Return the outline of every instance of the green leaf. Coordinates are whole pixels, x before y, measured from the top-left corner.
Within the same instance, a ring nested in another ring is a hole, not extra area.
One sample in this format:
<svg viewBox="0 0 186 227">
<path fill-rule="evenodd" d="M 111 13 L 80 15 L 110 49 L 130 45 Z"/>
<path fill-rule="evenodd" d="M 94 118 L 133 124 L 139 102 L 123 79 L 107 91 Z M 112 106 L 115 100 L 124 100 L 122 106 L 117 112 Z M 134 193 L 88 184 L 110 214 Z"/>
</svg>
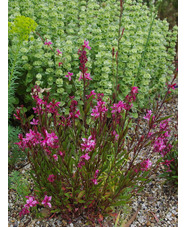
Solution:
<svg viewBox="0 0 186 227">
<path fill-rule="evenodd" d="M 174 115 L 168 115 L 168 116 L 158 119 L 157 122 L 160 122 L 173 116 Z"/>
<path fill-rule="evenodd" d="M 125 204 L 128 203 L 128 200 L 124 200 L 122 201 L 117 201 L 117 202 L 112 205 L 114 206 L 120 206 Z"/>
<path fill-rule="evenodd" d="M 59 209 L 54 209 L 56 210 L 52 210 L 51 213 L 57 213 L 62 211 Z"/>
<path fill-rule="evenodd" d="M 67 196 L 66 197 L 70 198 L 71 197 L 69 193 L 65 193 L 63 194 Z"/>
<path fill-rule="evenodd" d="M 151 116 L 149 120 L 149 127 L 153 126 L 152 125 L 153 118 L 153 114 L 151 114 Z"/>
<path fill-rule="evenodd" d="M 142 190 L 146 187 L 143 187 L 139 189 L 138 192 L 138 193 L 142 191 L 144 191 Z"/>
<path fill-rule="evenodd" d="M 151 171 L 145 171 L 142 176 L 145 178 L 149 173 Z"/>
<path fill-rule="evenodd" d="M 65 115 L 69 115 L 69 108 L 68 108 L 66 109 L 65 110 Z"/>
<path fill-rule="evenodd" d="M 138 118 L 138 113 L 132 113 L 132 117 L 136 119 Z"/>
<path fill-rule="evenodd" d="M 78 196 L 79 199 L 81 199 L 85 193 L 85 190 L 84 190 L 80 192 Z"/>
<path fill-rule="evenodd" d="M 78 200 L 79 203 L 85 203 L 86 201 L 79 199 L 81 200 Z"/>
<path fill-rule="evenodd" d="M 113 227 L 117 227 L 119 221 L 121 210 L 117 216 L 116 223 L 115 221 L 115 226 Z"/>
</svg>

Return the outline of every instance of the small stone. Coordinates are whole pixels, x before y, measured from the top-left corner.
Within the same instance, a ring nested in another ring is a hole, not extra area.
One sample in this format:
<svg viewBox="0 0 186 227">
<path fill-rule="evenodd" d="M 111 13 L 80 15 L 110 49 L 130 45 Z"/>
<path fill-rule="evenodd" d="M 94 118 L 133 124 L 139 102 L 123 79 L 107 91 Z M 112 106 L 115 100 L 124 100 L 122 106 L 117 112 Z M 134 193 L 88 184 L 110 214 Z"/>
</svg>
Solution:
<svg viewBox="0 0 186 227">
<path fill-rule="evenodd" d="M 63 225 L 67 225 L 67 222 L 63 220 L 62 219 L 62 223 Z"/>
<path fill-rule="evenodd" d="M 146 223 L 147 226 L 151 226 L 151 223 L 149 222 Z"/>
</svg>

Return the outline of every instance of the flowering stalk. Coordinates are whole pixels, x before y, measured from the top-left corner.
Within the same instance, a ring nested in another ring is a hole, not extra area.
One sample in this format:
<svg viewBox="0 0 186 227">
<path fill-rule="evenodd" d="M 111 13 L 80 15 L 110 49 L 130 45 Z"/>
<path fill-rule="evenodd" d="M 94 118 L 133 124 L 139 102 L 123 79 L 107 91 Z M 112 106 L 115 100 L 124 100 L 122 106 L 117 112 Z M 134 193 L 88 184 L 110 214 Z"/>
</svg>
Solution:
<svg viewBox="0 0 186 227">
<path fill-rule="evenodd" d="M 120 11 L 119 22 L 118 37 L 117 50 L 115 58 L 116 58 L 116 77 L 115 92 L 115 101 L 117 101 L 117 90 L 119 89 L 118 84 L 118 75 L 119 63 L 119 59 L 120 43 L 122 37 L 123 37 L 124 31 L 125 29 L 123 28 L 121 33 L 121 26 L 123 11 L 123 0 L 120 0 Z"/>
<path fill-rule="evenodd" d="M 79 80 L 79 82 L 82 78 L 83 80 L 83 97 L 84 109 L 84 113 L 86 109 L 86 85 L 87 87 L 89 83 L 88 80 L 93 80 L 90 78 L 90 74 L 87 73 L 87 69 L 86 64 L 88 60 L 86 54 L 85 48 L 89 49 L 90 51 L 91 47 L 89 45 L 89 41 L 84 40 L 84 45 L 82 45 L 81 49 L 78 50 L 78 52 L 80 63 L 79 69 L 81 70 L 81 74 Z M 84 123 L 85 131 L 87 127 L 86 124 L 86 113 L 84 116 Z M 86 83 L 87 80 L 87 85 Z"/>
<path fill-rule="evenodd" d="M 47 41 L 46 37 L 45 40 L 44 40 L 38 32 L 35 32 L 36 35 L 39 36 L 40 39 L 42 40 L 43 44 L 48 46 L 53 52 L 56 56 L 60 56 L 62 60 L 63 61 L 59 62 L 58 66 L 59 64 L 59 68 L 63 63 L 63 62 L 65 59 L 66 58 L 62 59 L 62 53 L 59 49 L 55 50 L 50 46 L 53 44 L 51 41 Z"/>
</svg>

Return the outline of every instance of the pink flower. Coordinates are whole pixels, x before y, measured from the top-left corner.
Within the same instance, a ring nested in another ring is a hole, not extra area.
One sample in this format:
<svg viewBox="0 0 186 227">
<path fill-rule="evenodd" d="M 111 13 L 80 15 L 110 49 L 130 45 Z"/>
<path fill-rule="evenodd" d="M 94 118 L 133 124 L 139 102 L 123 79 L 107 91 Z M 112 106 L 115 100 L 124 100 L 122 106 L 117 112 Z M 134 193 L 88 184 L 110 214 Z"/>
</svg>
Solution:
<svg viewBox="0 0 186 227">
<path fill-rule="evenodd" d="M 29 133 L 26 133 L 26 138 L 23 138 L 24 143 L 25 142 L 27 147 L 34 146 L 40 143 L 43 138 L 41 134 L 38 132 L 33 131 L 30 129 Z"/>
<path fill-rule="evenodd" d="M 51 153 L 51 152 L 48 148 L 44 148 L 44 150 L 49 156 Z"/>
<path fill-rule="evenodd" d="M 152 131 L 151 133 L 150 131 L 147 136 L 149 137 L 153 135 Z"/>
<path fill-rule="evenodd" d="M 119 120 L 121 117 L 120 113 L 124 111 L 125 110 L 131 110 L 129 109 L 133 106 L 132 102 L 131 104 L 127 103 L 124 103 L 124 102 L 120 100 L 118 103 L 114 103 L 112 107 L 111 105 L 112 112 L 111 110 L 112 116 L 114 118 L 116 118 L 116 122 L 119 123 Z"/>
<path fill-rule="evenodd" d="M 29 123 L 32 125 L 38 125 L 38 120 L 36 120 L 33 118 L 32 122 Z"/>
<path fill-rule="evenodd" d="M 69 74 L 64 76 L 67 78 L 69 78 L 69 81 L 71 81 L 71 76 L 74 74 L 69 72 L 67 73 Z"/>
<path fill-rule="evenodd" d="M 84 47 L 90 50 L 91 48 L 89 45 L 89 41 L 84 40 Z"/>
<path fill-rule="evenodd" d="M 169 145 L 165 145 L 167 146 L 160 152 L 162 157 L 163 157 L 168 153 L 170 152 L 173 146 L 171 144 L 167 144 Z"/>
<path fill-rule="evenodd" d="M 61 54 L 63 53 L 58 49 L 57 48 L 58 55 Z"/>
<path fill-rule="evenodd" d="M 56 102 L 55 98 L 54 100 L 53 98 L 52 102 L 51 102 L 47 104 L 46 103 L 46 107 L 45 111 L 46 111 L 53 114 L 58 115 L 59 115 L 58 110 L 60 102 Z"/>
<path fill-rule="evenodd" d="M 164 139 L 160 137 L 158 138 L 157 139 L 154 143 L 154 147 L 153 145 L 154 150 L 152 151 L 157 152 L 161 152 L 165 147 L 166 149 L 166 146 L 164 142 Z"/>
<path fill-rule="evenodd" d="M 19 134 L 18 137 L 20 140 L 19 142 L 15 143 L 16 144 L 22 149 L 23 149 L 23 150 L 27 148 L 27 145 L 25 139 L 24 139 L 22 134 Z"/>
<path fill-rule="evenodd" d="M 54 153 L 53 158 L 56 160 L 54 161 L 58 161 L 58 156 L 55 154 Z"/>
<path fill-rule="evenodd" d="M 102 99 L 104 96 L 104 94 L 102 93 L 98 93 L 97 96 L 97 101 L 102 101 Z"/>
<path fill-rule="evenodd" d="M 98 168 L 95 172 L 94 178 L 97 178 L 99 172 Z"/>
<path fill-rule="evenodd" d="M 164 134 L 165 137 L 170 137 L 170 135 L 167 130 Z"/>
<path fill-rule="evenodd" d="M 16 117 L 17 120 L 21 120 L 20 115 L 20 109 L 16 109 L 17 116 L 16 114 L 12 114 Z"/>
<path fill-rule="evenodd" d="M 147 113 L 145 117 L 142 118 L 145 119 L 149 121 L 152 114 L 152 111 L 151 110 L 147 110 Z M 153 116 L 152 118 L 154 121 L 155 116 Z"/>
<path fill-rule="evenodd" d="M 58 150 L 58 154 L 61 156 L 65 155 L 62 153 L 64 152 L 59 151 Z"/>
<path fill-rule="evenodd" d="M 91 117 L 92 116 L 95 118 L 103 117 L 104 115 L 108 110 L 105 105 L 105 102 L 101 101 L 97 101 L 97 106 L 93 106 L 95 107 L 92 109 Z"/>
<path fill-rule="evenodd" d="M 88 139 L 84 138 L 82 138 L 82 139 L 84 143 L 81 144 L 81 148 L 84 152 L 84 150 L 89 151 L 93 150 L 95 148 L 96 144 L 95 140 L 92 139 L 92 136 L 89 136 Z"/>
<path fill-rule="evenodd" d="M 168 126 L 169 126 L 168 123 L 171 119 L 170 118 L 166 120 L 163 120 L 160 124 L 160 129 L 164 131 L 167 130 Z"/>
<path fill-rule="evenodd" d="M 92 80 L 91 76 L 90 78 L 90 73 L 85 73 L 85 79 L 90 80 Z"/>
<path fill-rule="evenodd" d="M 99 171 L 98 168 L 95 172 L 94 177 L 92 180 L 95 185 L 99 184 L 98 183 L 96 177 L 97 179 Z"/>
<path fill-rule="evenodd" d="M 77 110 L 75 116 L 75 118 L 79 118 L 80 114 L 80 112 L 81 111 Z"/>
<path fill-rule="evenodd" d="M 173 159 L 171 160 L 166 160 L 160 164 L 162 164 L 165 165 L 169 167 L 171 162 L 175 160 Z"/>
<path fill-rule="evenodd" d="M 177 83 L 170 85 L 167 86 L 170 88 L 174 90 L 175 90 L 176 84 Z"/>
<path fill-rule="evenodd" d="M 115 140 L 118 140 L 119 136 L 116 132 L 115 129 L 112 133 L 112 135 L 116 136 L 115 137 Z"/>
<path fill-rule="evenodd" d="M 45 207 L 48 206 L 51 208 L 52 207 L 50 202 L 52 198 L 52 196 L 49 196 L 45 195 L 44 200 L 43 199 L 42 203 Z"/>
<path fill-rule="evenodd" d="M 50 133 L 47 132 L 47 130 L 45 130 L 45 138 L 42 142 L 43 147 L 44 146 L 47 145 L 52 148 L 58 148 L 58 143 L 57 145 L 58 141 L 58 138 L 54 132 Z"/>
<path fill-rule="evenodd" d="M 88 80 L 92 80 L 91 76 L 90 78 L 90 73 L 85 73 L 84 76 L 84 78 Z M 79 82 L 82 78 L 83 80 L 83 74 L 81 73 L 79 80 Z"/>
<path fill-rule="evenodd" d="M 81 72 L 79 79 L 80 82 L 82 78 L 83 80 L 83 74 Z"/>
<path fill-rule="evenodd" d="M 21 211 L 20 213 L 19 211 L 19 215 L 20 217 L 25 215 L 29 213 L 29 210 L 28 209 L 24 207 Z"/>
<path fill-rule="evenodd" d="M 138 87 L 133 86 L 131 90 L 132 93 L 134 94 L 138 93 Z"/>
<path fill-rule="evenodd" d="M 93 182 L 96 186 L 98 184 L 97 179 L 92 179 Z"/>
<path fill-rule="evenodd" d="M 83 168 L 81 167 L 85 165 L 85 162 L 84 161 L 80 161 L 78 164 L 78 167 L 81 168 Z"/>
<path fill-rule="evenodd" d="M 95 94 L 96 96 L 95 90 L 92 90 L 89 95 L 86 95 L 87 99 L 89 99 L 92 95 L 94 100 L 95 98 Z"/>
<path fill-rule="evenodd" d="M 48 180 L 50 182 L 54 182 L 55 178 L 56 177 L 52 174 L 53 175 L 49 175 Z"/>
<path fill-rule="evenodd" d="M 51 46 L 49 45 L 53 44 L 50 40 L 49 42 L 45 42 L 44 45 L 46 45 Z"/>
<path fill-rule="evenodd" d="M 81 168 L 83 168 L 81 167 L 85 165 L 85 164 L 84 160 L 88 160 L 87 161 L 91 158 L 90 157 L 87 152 L 86 154 L 81 156 L 80 159 L 82 160 L 78 163 L 78 167 Z"/>
<path fill-rule="evenodd" d="M 29 199 L 27 201 L 26 199 L 26 204 L 23 206 L 26 208 L 33 207 L 37 205 L 38 203 L 37 199 L 36 201 L 35 198 L 33 196 L 29 196 L 31 197 L 27 196 L 25 197 Z"/>
<path fill-rule="evenodd" d="M 80 157 L 82 159 L 89 160 L 90 158 L 90 157 L 87 152 L 86 154 Z"/>
<path fill-rule="evenodd" d="M 58 63 L 59 67 L 64 63 L 60 62 Z"/>
<path fill-rule="evenodd" d="M 149 159 L 145 160 L 139 165 L 141 165 L 141 169 L 142 171 L 146 171 L 151 167 L 152 163 Z"/>
</svg>

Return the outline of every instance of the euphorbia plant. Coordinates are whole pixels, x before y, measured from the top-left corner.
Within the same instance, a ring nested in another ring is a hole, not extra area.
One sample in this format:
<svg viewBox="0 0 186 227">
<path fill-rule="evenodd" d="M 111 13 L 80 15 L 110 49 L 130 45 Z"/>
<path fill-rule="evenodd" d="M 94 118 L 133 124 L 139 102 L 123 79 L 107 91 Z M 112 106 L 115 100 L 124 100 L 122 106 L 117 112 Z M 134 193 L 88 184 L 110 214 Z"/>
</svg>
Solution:
<svg viewBox="0 0 186 227">
<path fill-rule="evenodd" d="M 31 169 L 30 173 L 34 181 L 34 190 L 32 194 L 27 197 L 26 203 L 20 215 L 29 213 L 29 209 L 40 204 L 56 214 L 60 214 L 69 221 L 82 214 L 94 224 L 96 220 L 101 222 L 105 216 L 113 212 L 113 207 L 122 205 L 130 202 L 131 197 L 141 190 L 145 184 L 150 180 L 150 176 L 156 171 L 161 162 L 161 157 L 156 163 L 151 160 L 153 152 L 160 152 L 163 156 L 169 151 L 166 146 L 169 135 L 168 127 L 169 123 L 166 117 L 161 118 L 161 108 L 165 99 L 163 101 L 154 112 L 148 110 L 144 120 L 147 121 L 146 130 L 142 135 L 140 132 L 141 119 L 133 122 L 130 111 L 138 93 L 138 88 L 134 86 L 124 100 L 116 101 L 108 100 L 107 104 L 103 100 L 104 94 L 96 93 L 94 90 L 87 94 L 88 86 L 92 79 L 86 66 L 87 60 L 87 53 L 86 49 L 90 49 L 88 40 L 85 40 L 83 45 L 78 51 L 81 74 L 79 79 L 83 84 L 83 94 L 80 101 L 73 96 L 69 98 L 69 110 L 60 109 L 59 102 L 53 99 L 50 101 L 49 92 L 43 93 L 45 90 L 36 85 L 32 90 L 32 96 L 35 101 L 36 105 L 33 109 L 35 115 L 33 119 L 27 118 L 22 109 L 24 108 L 17 109 L 15 116 L 20 121 L 25 134 L 19 134 L 20 141 L 18 145 L 26 154 L 31 165 Z M 139 155 L 144 149 L 147 151 L 144 156 L 143 160 L 138 159 Z M 66 76 L 69 81 L 73 80 L 73 73 L 69 72 Z M 171 87 L 169 85 L 166 98 Z M 112 96 L 117 100 L 116 94 Z"/>
</svg>

